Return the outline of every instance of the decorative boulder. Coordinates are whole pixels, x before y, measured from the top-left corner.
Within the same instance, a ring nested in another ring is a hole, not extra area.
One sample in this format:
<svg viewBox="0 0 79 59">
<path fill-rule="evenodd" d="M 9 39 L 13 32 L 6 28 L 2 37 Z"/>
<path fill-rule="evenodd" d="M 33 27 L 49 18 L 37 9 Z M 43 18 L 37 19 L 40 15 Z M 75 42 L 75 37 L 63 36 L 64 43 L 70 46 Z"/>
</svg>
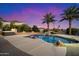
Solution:
<svg viewBox="0 0 79 59">
<path fill-rule="evenodd" d="M 57 46 L 64 46 L 64 43 L 62 41 L 58 40 L 55 44 Z"/>
</svg>

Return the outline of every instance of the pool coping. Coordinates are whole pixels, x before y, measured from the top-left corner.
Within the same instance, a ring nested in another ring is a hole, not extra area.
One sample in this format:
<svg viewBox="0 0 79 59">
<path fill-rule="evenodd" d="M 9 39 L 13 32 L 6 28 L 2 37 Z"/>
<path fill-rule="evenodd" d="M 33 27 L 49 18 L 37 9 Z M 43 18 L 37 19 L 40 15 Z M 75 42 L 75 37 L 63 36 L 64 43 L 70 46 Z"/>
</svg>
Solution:
<svg viewBox="0 0 79 59">
<path fill-rule="evenodd" d="M 72 35 L 61 36 L 66 34 L 52 34 L 52 36 L 60 37 L 63 38 L 68 39 L 75 40 L 79 41 L 79 40 L 75 38 L 76 36 L 75 37 L 71 36 L 73 37 L 69 37 Z"/>
<path fill-rule="evenodd" d="M 65 34 L 52 34 L 52 36 L 63 38 L 67 39 L 68 40 L 74 40 L 79 41 L 79 40 L 75 38 L 77 36 L 67 35 L 65 37 Z M 63 43 L 66 44 L 79 44 L 79 43 Z M 71 36 L 72 36 L 72 37 L 71 38 Z M 74 38 L 73 39 L 73 37 L 74 37 Z"/>
<path fill-rule="evenodd" d="M 53 34 L 48 36 L 52 36 L 65 39 L 68 40 L 73 40 L 78 42 L 76 43 L 63 43 L 66 44 L 79 44 L 79 40 L 71 37 L 72 38 L 68 38 L 71 36 L 70 34 L 67 38 L 67 34 L 65 38 L 65 36 L 61 36 L 66 34 Z M 37 34 L 40 35 L 45 35 L 43 34 Z M 41 39 L 39 38 L 38 38 L 36 39 Z M 45 40 L 45 42 L 46 42 L 46 41 Z M 48 43 L 49 43 L 49 42 L 48 41 Z"/>
</svg>

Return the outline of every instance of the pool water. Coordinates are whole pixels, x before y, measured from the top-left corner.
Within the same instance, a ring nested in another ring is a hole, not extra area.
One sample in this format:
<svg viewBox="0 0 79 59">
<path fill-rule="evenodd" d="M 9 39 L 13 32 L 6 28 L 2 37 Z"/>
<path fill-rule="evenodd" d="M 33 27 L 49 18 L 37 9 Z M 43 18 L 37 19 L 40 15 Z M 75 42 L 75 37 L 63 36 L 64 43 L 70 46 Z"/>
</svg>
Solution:
<svg viewBox="0 0 79 59">
<path fill-rule="evenodd" d="M 39 35 L 34 35 L 34 37 L 39 38 L 49 43 L 54 43 L 60 40 L 61 42 L 66 43 L 79 43 L 79 41 L 67 39 L 58 37 L 52 36 Z"/>
</svg>

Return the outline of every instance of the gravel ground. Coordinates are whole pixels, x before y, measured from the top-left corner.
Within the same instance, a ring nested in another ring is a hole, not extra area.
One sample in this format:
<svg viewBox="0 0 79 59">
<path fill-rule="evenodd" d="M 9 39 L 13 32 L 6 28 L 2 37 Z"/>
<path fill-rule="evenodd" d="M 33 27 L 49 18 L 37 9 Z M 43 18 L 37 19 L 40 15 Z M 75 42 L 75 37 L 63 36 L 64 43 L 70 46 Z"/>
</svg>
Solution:
<svg viewBox="0 0 79 59">
<path fill-rule="evenodd" d="M 2 37 L 0 37 L 0 56 L 32 56 L 30 54 L 26 53 L 24 53 L 24 52 L 20 50 L 15 47 Z"/>
</svg>

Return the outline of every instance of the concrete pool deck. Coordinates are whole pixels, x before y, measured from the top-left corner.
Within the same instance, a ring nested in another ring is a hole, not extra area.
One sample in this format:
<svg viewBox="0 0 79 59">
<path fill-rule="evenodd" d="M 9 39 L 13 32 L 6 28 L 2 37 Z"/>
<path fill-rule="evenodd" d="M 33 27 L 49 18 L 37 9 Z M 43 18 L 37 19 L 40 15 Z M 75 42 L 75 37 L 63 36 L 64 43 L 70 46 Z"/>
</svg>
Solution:
<svg viewBox="0 0 79 59">
<path fill-rule="evenodd" d="M 45 41 L 38 39 L 33 39 L 26 37 L 25 37 L 22 35 L 23 36 L 19 35 L 14 35 L 12 36 L 5 36 L 4 39 L 9 41 L 12 45 L 24 52 L 30 54 L 34 56 L 65 56 L 66 54 L 66 47 L 58 47 L 53 45 L 53 44 L 45 42 Z"/>
<path fill-rule="evenodd" d="M 3 36 L 0 36 L 0 56 L 31 56 L 31 55 L 22 51 L 14 46 L 9 42 L 6 40 L 5 40 Z"/>
<path fill-rule="evenodd" d="M 79 48 L 79 43 L 75 43 L 67 44 L 65 42 L 64 46 L 65 45 L 67 51 L 66 54 L 68 56 L 79 56 L 79 50 L 78 52 Z M 62 38 L 67 38 L 79 41 L 79 36 L 68 35 L 60 34 L 52 34 L 55 36 L 64 37 Z"/>
<path fill-rule="evenodd" d="M 52 35 L 57 36 L 65 38 L 69 38 L 70 39 L 79 41 L 79 36 L 68 35 L 62 34 L 54 34 Z"/>
</svg>

